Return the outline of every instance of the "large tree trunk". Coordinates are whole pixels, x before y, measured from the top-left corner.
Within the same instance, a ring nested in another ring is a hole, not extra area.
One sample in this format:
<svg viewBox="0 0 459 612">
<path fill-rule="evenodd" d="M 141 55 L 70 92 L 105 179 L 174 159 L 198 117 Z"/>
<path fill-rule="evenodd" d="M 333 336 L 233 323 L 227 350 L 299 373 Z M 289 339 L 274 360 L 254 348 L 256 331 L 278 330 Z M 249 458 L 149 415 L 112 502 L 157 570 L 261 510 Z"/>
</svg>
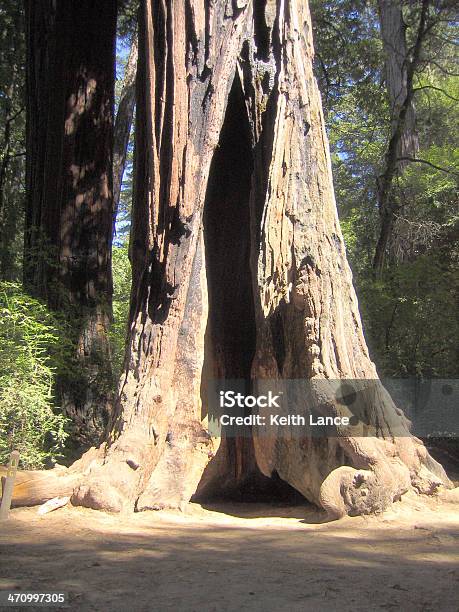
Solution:
<svg viewBox="0 0 459 612">
<path fill-rule="evenodd" d="M 429 491 L 449 482 L 441 467 L 429 457 L 423 445 L 409 434 L 406 420 L 380 384 L 367 351 L 334 200 L 329 152 L 318 89 L 312 73 L 312 30 L 307 3 L 293 0 L 262 3 L 193 1 L 158 3 L 146 0 L 140 26 L 137 117 L 139 127 L 136 154 L 137 178 L 132 240 L 133 284 L 130 341 L 110 440 L 88 467 L 86 479 L 74 490 L 73 503 L 114 511 L 179 506 L 193 495 L 236 494 L 249 486 L 253 495 L 285 484 L 326 509 L 332 517 L 383 510 L 411 487 Z M 280 429 L 267 436 L 254 426 L 236 437 L 211 438 L 205 428 L 206 388 L 214 378 L 241 380 L 248 390 L 256 391 L 265 379 L 308 379 L 312 398 L 326 415 L 346 414 L 346 407 L 336 399 L 334 379 L 372 379 L 370 390 L 360 394 L 361 408 L 381 424 L 374 438 L 339 436 L 318 439 Z"/>
<path fill-rule="evenodd" d="M 112 175 L 114 68 L 116 25 L 116 2 L 109 0 L 94 1 L 90 0 L 67 1 L 31 0 L 26 2 L 27 38 L 27 187 L 24 282 L 27 289 L 47 301 L 50 307 L 63 313 L 75 330 L 73 341 L 79 378 L 61 379 L 59 393 L 63 406 L 74 422 L 76 434 L 83 443 L 96 443 L 104 430 L 110 410 L 112 389 L 107 331 L 111 315 L 111 297 Z"/>
</svg>

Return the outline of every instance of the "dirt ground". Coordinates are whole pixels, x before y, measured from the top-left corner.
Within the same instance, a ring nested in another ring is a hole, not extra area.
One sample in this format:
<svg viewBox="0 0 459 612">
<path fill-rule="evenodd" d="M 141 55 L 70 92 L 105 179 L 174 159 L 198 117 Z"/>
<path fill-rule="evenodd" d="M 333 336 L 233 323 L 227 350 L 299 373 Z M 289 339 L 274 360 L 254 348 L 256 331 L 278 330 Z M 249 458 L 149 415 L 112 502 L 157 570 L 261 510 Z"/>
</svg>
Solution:
<svg viewBox="0 0 459 612">
<path fill-rule="evenodd" d="M 80 508 L 66 507 L 44 516 L 37 516 L 37 508 L 15 509 L 8 520 L 0 523 L 0 590 L 63 591 L 69 593 L 70 610 L 125 611 L 305 611 L 363 611 L 376 610 L 429 611 L 459 611 L 459 568 L 458 564 L 459 524 L 458 505 L 421 498 L 411 494 L 382 516 L 348 518 L 326 524 L 323 514 L 310 506 L 287 507 L 252 504 L 228 504 L 203 507 L 191 503 L 184 512 L 151 512 L 120 517 Z"/>
</svg>

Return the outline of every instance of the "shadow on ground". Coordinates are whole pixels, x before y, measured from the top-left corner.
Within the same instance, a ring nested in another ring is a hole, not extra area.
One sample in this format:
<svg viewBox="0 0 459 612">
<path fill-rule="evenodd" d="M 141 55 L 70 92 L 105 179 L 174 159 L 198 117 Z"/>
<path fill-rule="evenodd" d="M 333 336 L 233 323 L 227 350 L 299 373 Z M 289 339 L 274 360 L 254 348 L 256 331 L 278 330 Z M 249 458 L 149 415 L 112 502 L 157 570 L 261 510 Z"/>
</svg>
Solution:
<svg viewBox="0 0 459 612">
<path fill-rule="evenodd" d="M 163 610 L 211 612 L 248 610 L 273 611 L 364 611 L 373 610 L 434 611 L 456 611 L 459 574 L 457 566 L 458 531 L 454 515 L 441 508 L 437 514 L 413 511 L 413 519 L 364 519 L 360 517 L 319 525 L 305 525 L 291 517 L 272 525 L 231 517 L 231 507 L 225 514 L 225 524 L 216 512 L 182 518 L 149 513 L 128 517 L 116 517 L 81 509 L 66 508 L 41 518 L 37 517 L 35 508 L 13 511 L 13 517 L 0 526 L 0 589 L 17 589 L 39 591 L 65 591 L 70 593 L 70 610 L 125 611 Z"/>
<path fill-rule="evenodd" d="M 202 508 L 210 511 L 245 519 L 251 519 L 275 517 L 300 519 L 304 522 L 314 524 L 328 522 L 326 512 L 307 502 L 301 505 L 295 504 L 286 505 L 285 503 L 274 504 L 258 503 L 242 503 L 230 502 L 223 500 L 201 503 Z"/>
</svg>

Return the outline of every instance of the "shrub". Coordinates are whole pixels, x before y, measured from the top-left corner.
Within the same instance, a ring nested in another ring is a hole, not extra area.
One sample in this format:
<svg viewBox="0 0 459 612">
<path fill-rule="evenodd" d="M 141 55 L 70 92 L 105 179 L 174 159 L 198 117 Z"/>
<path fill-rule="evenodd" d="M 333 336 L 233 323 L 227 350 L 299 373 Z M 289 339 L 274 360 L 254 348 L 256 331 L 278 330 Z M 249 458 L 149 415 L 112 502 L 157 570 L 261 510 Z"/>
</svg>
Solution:
<svg viewBox="0 0 459 612">
<path fill-rule="evenodd" d="M 59 457 L 67 435 L 66 430 L 67 420 L 54 405 L 53 389 L 56 368 L 53 353 L 57 354 L 61 338 L 66 336 L 63 326 L 48 310 L 42 303 L 26 294 L 18 284 L 4 282 L 0 283 L 0 464 L 6 462 L 10 451 L 14 448 L 20 452 L 22 468 L 39 468 L 53 463 Z"/>
<path fill-rule="evenodd" d="M 113 322 L 111 326 L 109 335 L 112 349 L 112 361 L 113 373 L 116 381 L 121 373 L 124 359 L 130 296 L 131 284 L 131 267 L 128 254 L 128 249 L 127 240 L 120 244 L 113 246 L 112 261 L 114 291 L 113 296 Z"/>
</svg>

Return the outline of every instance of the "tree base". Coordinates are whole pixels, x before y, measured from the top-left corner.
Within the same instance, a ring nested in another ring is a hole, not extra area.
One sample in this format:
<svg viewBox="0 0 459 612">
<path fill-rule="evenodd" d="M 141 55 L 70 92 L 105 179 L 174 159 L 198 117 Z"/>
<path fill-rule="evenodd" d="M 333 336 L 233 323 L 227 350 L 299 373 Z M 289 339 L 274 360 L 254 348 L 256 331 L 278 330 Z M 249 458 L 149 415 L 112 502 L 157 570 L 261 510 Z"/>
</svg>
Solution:
<svg viewBox="0 0 459 612">
<path fill-rule="evenodd" d="M 69 469 L 60 466 L 48 471 L 18 472 L 12 506 L 27 506 L 41 504 L 56 496 L 70 495 L 72 504 L 113 513 L 165 509 L 183 509 L 190 500 L 197 501 L 219 497 L 239 500 L 266 501 L 269 496 L 285 495 L 287 490 L 296 491 L 309 501 L 324 509 L 331 520 L 347 516 L 382 513 L 411 489 L 422 495 L 437 495 L 450 501 L 459 501 L 459 489 L 454 489 L 441 465 L 432 459 L 421 442 L 414 437 L 397 439 L 393 442 L 372 438 L 346 440 L 348 456 L 353 458 L 353 466 L 341 465 L 330 471 L 321 482 L 312 487 L 310 481 L 305 495 L 304 480 L 291 487 L 275 471 L 270 478 L 252 470 L 238 479 L 234 471 L 228 472 L 228 454 L 225 443 L 219 455 L 215 441 L 203 437 L 196 445 L 170 445 L 158 463 L 145 489 L 139 494 L 134 493 L 139 487 L 141 466 L 111 455 L 104 446 L 89 451 Z M 311 494 L 312 489 L 318 493 Z"/>
</svg>

